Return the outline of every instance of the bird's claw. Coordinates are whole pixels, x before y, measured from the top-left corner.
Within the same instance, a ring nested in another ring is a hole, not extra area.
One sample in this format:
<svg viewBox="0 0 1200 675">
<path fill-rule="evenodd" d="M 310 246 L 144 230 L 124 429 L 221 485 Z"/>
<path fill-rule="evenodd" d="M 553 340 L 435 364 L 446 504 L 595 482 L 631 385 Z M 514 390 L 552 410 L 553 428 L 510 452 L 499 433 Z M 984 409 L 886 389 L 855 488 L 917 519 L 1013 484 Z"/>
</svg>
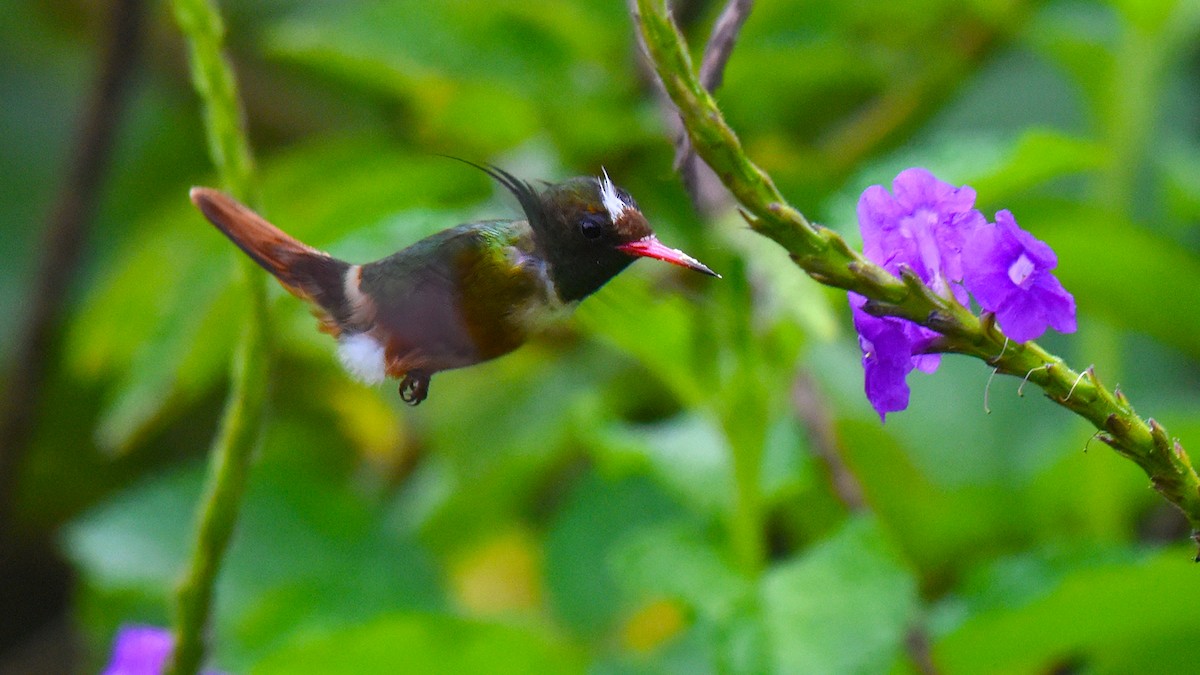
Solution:
<svg viewBox="0 0 1200 675">
<path fill-rule="evenodd" d="M 430 380 L 431 376 L 423 371 L 415 370 L 406 373 L 399 385 L 399 395 L 404 402 L 411 406 L 416 406 L 426 399 L 428 395 Z"/>
</svg>

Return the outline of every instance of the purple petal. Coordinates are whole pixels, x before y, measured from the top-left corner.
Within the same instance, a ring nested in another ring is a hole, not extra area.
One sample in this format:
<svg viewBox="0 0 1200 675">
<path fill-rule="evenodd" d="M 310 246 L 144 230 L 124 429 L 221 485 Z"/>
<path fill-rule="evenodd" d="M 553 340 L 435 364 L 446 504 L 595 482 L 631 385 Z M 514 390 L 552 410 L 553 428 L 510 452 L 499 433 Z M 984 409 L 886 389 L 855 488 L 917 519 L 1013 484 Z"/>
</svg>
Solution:
<svg viewBox="0 0 1200 675">
<path fill-rule="evenodd" d="M 973 206 L 976 193 L 968 187 L 959 188 L 939 180 L 924 168 L 912 168 L 901 172 L 893 182 L 894 196 L 880 186 L 870 186 L 861 196 L 858 205 L 858 217 L 866 256 L 892 273 L 898 273 L 901 265 L 907 265 L 924 281 L 940 293 L 952 294 L 963 303 L 967 298 L 966 291 L 955 287 L 962 279 L 961 255 L 964 243 L 975 229 L 987 222 Z"/>
<path fill-rule="evenodd" d="M 1060 281 L 1053 275 L 1049 273 L 1039 275 L 1034 287 L 1045 309 L 1050 326 L 1060 333 L 1074 333 L 1077 327 L 1075 301 L 1072 294 L 1065 290 Z"/>
<path fill-rule="evenodd" d="M 864 240 L 877 238 L 885 228 L 894 223 L 898 217 L 896 203 L 892 196 L 881 186 L 877 185 L 867 188 L 860 197 L 857 207 L 857 215 Z"/>
<path fill-rule="evenodd" d="M 153 626 L 132 625 L 123 627 L 118 631 L 115 641 L 112 658 L 102 675 L 160 675 L 164 669 L 173 649 L 173 637 L 169 630 Z"/>
<path fill-rule="evenodd" d="M 951 189 L 940 202 L 947 211 L 958 214 L 958 218 L 977 218 L 980 224 L 987 221 L 980 212 L 974 209 L 976 198 L 976 193 L 974 189 L 968 186 L 955 187 L 945 184 Z M 966 223 L 956 222 L 955 226 L 961 226 Z"/>
<path fill-rule="evenodd" d="M 940 365 L 942 354 L 918 354 L 911 357 L 912 364 L 914 368 L 928 374 L 934 373 Z"/>
<path fill-rule="evenodd" d="M 1052 248 L 1044 242 L 1035 238 L 1032 234 L 1020 228 L 1009 210 L 1001 210 L 996 213 L 996 225 L 1012 235 L 1015 240 L 1017 246 L 1021 247 L 1026 255 L 1035 262 L 1040 269 L 1050 270 L 1057 266 L 1057 257 Z"/>
<path fill-rule="evenodd" d="M 904 212 L 913 213 L 923 207 L 932 208 L 945 217 L 945 224 L 953 224 L 954 216 L 972 212 L 976 196 L 975 190 L 967 186 L 957 187 L 938 179 L 930 172 L 923 168 L 910 168 L 901 172 L 892 183 L 898 207 Z"/>
<path fill-rule="evenodd" d="M 1020 289 L 1013 284 L 1002 267 L 990 267 L 979 270 L 968 268 L 965 283 L 966 287 L 984 310 L 997 313 Z"/>
<path fill-rule="evenodd" d="M 1050 325 L 1063 332 L 1072 332 L 1075 328 L 1075 301 L 1050 271 L 1057 265 L 1057 257 L 1050 247 L 1019 227 L 1010 212 L 1001 210 L 996 217 L 996 224 L 979 229 L 965 247 L 963 257 L 965 286 L 985 310 L 993 312 L 1001 329 L 1012 339 L 1021 342 L 1039 338 Z"/>
<path fill-rule="evenodd" d="M 944 270 L 945 277 L 951 282 L 951 291 L 954 297 L 960 304 L 967 305 L 969 299 L 967 289 L 963 284 L 968 266 L 966 259 L 968 247 L 980 231 L 987 231 L 988 223 L 981 213 L 973 209 L 953 213 L 948 224 L 943 224 L 938 231 L 938 237 L 944 249 L 950 252 L 945 255 Z"/>
<path fill-rule="evenodd" d="M 863 349 L 864 385 L 866 396 L 884 422 L 887 413 L 906 409 L 909 399 L 909 388 L 906 382 L 906 376 L 912 369 L 912 361 L 902 329 L 897 326 L 892 326 L 890 320 L 871 318 L 884 326 L 875 332 L 878 340 L 872 341 L 860 337 L 860 345 Z"/>
<path fill-rule="evenodd" d="M 859 344 L 863 353 L 864 381 L 865 392 L 869 401 L 884 422 L 887 413 L 903 410 L 908 406 L 909 392 L 905 377 L 914 367 L 911 344 L 905 324 L 915 325 L 900 319 L 875 317 L 861 310 L 866 298 L 850 293 L 854 324 L 859 334 Z"/>
<path fill-rule="evenodd" d="M 126 625 L 119 629 L 115 637 L 112 658 L 100 675 L 162 675 L 171 656 L 174 646 L 174 637 L 168 629 L 149 625 Z M 220 671 L 204 669 L 201 675 L 226 675 Z"/>
<path fill-rule="evenodd" d="M 1018 343 L 1036 339 L 1042 335 L 1048 326 L 1048 322 L 1043 309 L 1037 298 L 1028 293 L 1015 293 L 1010 300 L 996 310 L 997 323 L 1007 336 Z"/>
<path fill-rule="evenodd" d="M 903 210 L 911 212 L 924 204 L 937 203 L 946 192 L 945 188 L 951 187 L 941 182 L 927 169 L 917 167 L 903 170 L 893 181 L 893 192 L 899 205 Z"/>
</svg>

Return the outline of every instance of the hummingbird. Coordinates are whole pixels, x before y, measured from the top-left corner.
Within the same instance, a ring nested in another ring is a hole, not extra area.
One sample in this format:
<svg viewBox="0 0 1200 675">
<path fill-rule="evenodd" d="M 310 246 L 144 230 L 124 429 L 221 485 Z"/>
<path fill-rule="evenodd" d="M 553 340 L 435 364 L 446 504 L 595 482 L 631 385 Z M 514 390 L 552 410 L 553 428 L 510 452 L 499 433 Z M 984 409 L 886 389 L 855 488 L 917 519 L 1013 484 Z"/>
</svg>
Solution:
<svg viewBox="0 0 1200 675">
<path fill-rule="evenodd" d="M 363 264 L 348 263 L 296 240 L 230 196 L 207 187 L 192 187 L 189 198 L 210 222 L 292 294 L 310 303 L 319 323 L 319 329 L 337 339 L 339 359 L 351 376 L 374 385 L 390 377 L 399 379 L 400 399 L 414 407 L 427 398 L 432 374 L 494 359 L 518 348 L 526 339 L 569 311 L 640 257 L 657 259 L 719 278 L 718 274 L 691 256 L 660 243 L 630 193 L 614 185 L 607 175 L 576 177 L 557 183 L 543 183 L 541 190 L 497 167 L 466 162 L 488 174 L 516 197 L 525 218 L 472 222 L 445 229 L 381 259 Z"/>
</svg>

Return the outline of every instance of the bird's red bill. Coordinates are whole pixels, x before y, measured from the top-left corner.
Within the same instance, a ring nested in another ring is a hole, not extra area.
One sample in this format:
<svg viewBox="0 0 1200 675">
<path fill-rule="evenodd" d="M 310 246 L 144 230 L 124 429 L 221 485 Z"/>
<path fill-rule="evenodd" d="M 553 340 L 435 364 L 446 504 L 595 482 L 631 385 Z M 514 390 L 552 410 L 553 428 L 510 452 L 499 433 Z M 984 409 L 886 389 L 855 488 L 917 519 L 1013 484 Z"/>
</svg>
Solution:
<svg viewBox="0 0 1200 675">
<path fill-rule="evenodd" d="M 714 277 L 721 278 L 718 274 L 696 259 L 677 249 L 673 249 L 663 245 L 655 236 L 649 236 L 642 239 L 620 245 L 618 249 L 630 255 L 656 259 L 697 271 Z"/>
</svg>

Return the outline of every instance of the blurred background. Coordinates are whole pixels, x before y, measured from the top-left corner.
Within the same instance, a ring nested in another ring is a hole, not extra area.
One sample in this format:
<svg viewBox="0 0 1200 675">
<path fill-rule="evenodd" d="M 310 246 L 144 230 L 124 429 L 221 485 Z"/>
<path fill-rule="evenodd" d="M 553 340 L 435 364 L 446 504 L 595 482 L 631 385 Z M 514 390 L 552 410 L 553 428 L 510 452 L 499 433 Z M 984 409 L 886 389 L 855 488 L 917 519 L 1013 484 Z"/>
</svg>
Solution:
<svg viewBox="0 0 1200 675">
<path fill-rule="evenodd" d="M 662 237 L 725 275 L 722 282 L 644 261 L 587 300 L 572 320 L 502 360 L 437 376 L 431 399 L 415 410 L 402 405 L 393 386 L 366 387 L 349 380 L 303 305 L 272 283 L 270 410 L 239 528 L 218 585 L 212 664 L 227 672 L 566 672 L 617 673 L 991 672 L 1070 673 L 1188 672 L 1200 637 L 1200 573 L 1185 523 L 1135 466 L 1096 441 L 1086 423 L 976 361 L 949 356 L 935 375 L 912 374 L 912 406 L 882 424 L 867 404 L 845 295 L 812 283 L 728 209 L 701 215 L 671 168 L 670 120 L 637 54 L 631 22 L 621 1 L 228 0 L 222 3 L 268 218 L 305 241 L 351 261 L 369 261 L 460 221 L 518 215 L 517 205 L 481 173 L 436 153 L 495 163 L 528 180 L 608 173 L 632 193 Z M 0 357 L 6 394 L 0 484 L 0 673 L 97 672 L 120 624 L 167 624 L 167 603 L 186 556 L 208 450 L 228 387 L 229 360 L 245 314 L 233 248 L 190 207 L 187 188 L 215 182 L 180 35 L 164 2 L 7 0 L 0 7 Z M 854 205 L 861 191 L 915 165 L 976 189 L 986 216 L 1003 207 L 1059 253 L 1059 276 L 1079 302 L 1080 332 L 1042 342 L 1079 369 L 1094 363 L 1098 376 L 1200 453 L 1200 2 L 1189 0 L 758 1 L 744 28 L 716 97 L 750 153 L 799 209 L 857 242 Z M 698 55 L 722 2 L 680 2 L 674 11 Z"/>
</svg>

